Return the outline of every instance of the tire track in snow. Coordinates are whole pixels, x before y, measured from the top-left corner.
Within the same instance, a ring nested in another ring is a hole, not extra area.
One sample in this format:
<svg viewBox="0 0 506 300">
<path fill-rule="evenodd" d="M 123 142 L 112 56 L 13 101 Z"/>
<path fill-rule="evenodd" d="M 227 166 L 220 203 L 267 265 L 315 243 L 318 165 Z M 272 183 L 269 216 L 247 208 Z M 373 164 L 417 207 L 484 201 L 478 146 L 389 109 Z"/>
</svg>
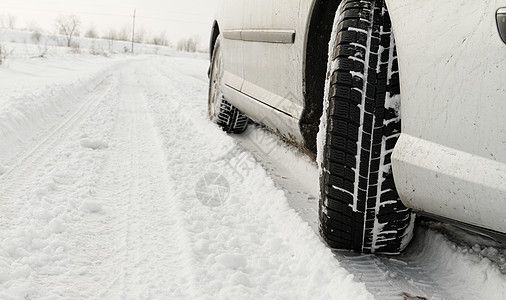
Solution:
<svg viewBox="0 0 506 300">
<path fill-rule="evenodd" d="M 279 188 L 286 190 L 289 196 L 290 206 L 294 208 L 304 220 L 310 224 L 315 233 L 319 238 L 317 211 L 319 205 L 311 199 L 319 197 L 318 182 L 307 178 L 308 174 L 312 176 L 318 176 L 316 164 L 306 158 L 301 158 L 301 153 L 295 147 L 280 140 L 275 134 L 257 126 L 251 126 L 246 133 L 236 138 L 245 149 L 251 152 L 264 167 Z M 402 293 L 426 297 L 430 299 L 453 299 L 451 295 L 437 283 L 442 279 L 433 275 L 423 263 L 411 258 L 417 255 L 415 251 L 395 257 L 375 255 L 362 255 L 347 251 L 334 251 L 336 258 L 350 273 L 354 274 L 359 282 L 364 282 L 369 291 L 378 299 L 388 300 L 393 299 L 402 299 Z M 307 182 L 313 182 L 314 186 L 308 186 Z"/>
<path fill-rule="evenodd" d="M 289 196 L 290 206 L 294 208 L 303 219 L 310 224 L 316 235 L 320 237 L 318 230 L 318 202 L 313 200 L 319 198 L 319 182 L 306 176 L 318 176 L 316 164 L 305 157 L 294 146 L 287 144 L 278 138 L 275 134 L 257 126 L 251 126 L 245 134 L 235 137 L 246 150 L 251 152 L 267 171 L 278 187 L 286 191 Z M 393 257 L 374 255 L 361 255 L 346 251 L 335 251 L 336 259 L 351 273 L 355 275 L 358 281 L 365 283 L 369 291 L 378 299 L 402 299 L 402 293 L 427 297 L 431 299 L 453 299 L 437 284 L 437 279 L 430 274 L 422 264 L 403 255 L 399 257 Z"/>
<path fill-rule="evenodd" d="M 13 219 L 1 218 L 5 224 L 0 231 L 0 299 L 91 299 L 183 299 L 194 298 L 191 282 L 191 258 L 183 221 L 167 177 L 164 159 L 156 135 L 131 63 L 127 63 L 114 70 L 109 81 L 103 83 L 103 89 L 84 96 L 88 100 L 79 111 L 69 117 L 16 168 L 12 169 L 2 180 L 11 179 L 12 185 L 3 189 L 13 192 L 15 200 L 2 195 L 2 207 L 13 211 Z M 33 170 L 33 174 L 25 174 L 28 170 Z M 44 184 L 51 181 L 49 188 Z"/>
<path fill-rule="evenodd" d="M 102 175 L 96 198 L 107 202 L 107 221 L 98 219 L 88 225 L 89 235 L 93 240 L 85 241 L 94 244 L 89 254 L 99 253 L 97 249 L 110 249 L 95 261 L 106 262 L 106 266 L 100 265 L 91 272 L 98 280 L 110 283 L 94 295 L 98 298 L 103 299 L 119 298 L 124 299 L 193 299 L 191 273 L 186 270 L 192 266 L 191 258 L 187 255 L 189 246 L 177 203 L 165 170 L 164 158 L 160 151 L 160 147 L 142 92 L 136 79 L 134 66 L 127 70 L 123 70 L 121 84 L 123 88 L 119 95 L 117 118 L 114 135 L 115 146 Z M 103 228 L 105 223 L 110 227 L 106 234 L 94 232 L 92 228 Z"/>
<path fill-rule="evenodd" d="M 32 189 L 28 184 L 36 178 L 41 176 L 36 171 L 41 168 L 51 152 L 59 145 L 68 138 L 90 113 L 95 110 L 103 99 L 104 95 L 108 93 L 112 82 L 111 77 L 107 77 L 101 81 L 89 95 L 83 100 L 81 105 L 74 111 L 68 114 L 64 120 L 49 132 L 47 136 L 22 158 L 17 161 L 16 164 L 9 168 L 4 174 L 0 175 L 0 195 L 2 195 L 0 206 L 3 216 L 0 220 L 0 227 L 6 229 L 11 226 L 10 221 L 14 218 L 24 209 L 28 201 L 25 200 L 26 192 Z M 17 206 L 12 206 L 13 202 L 17 203 Z M 46 193 L 42 189 L 40 193 Z M 51 188 L 51 182 L 48 187 Z"/>
<path fill-rule="evenodd" d="M 252 158 L 238 147 L 236 142 L 207 120 L 205 108 L 207 87 L 193 76 L 201 68 L 180 68 L 172 61 L 162 61 L 144 68 L 144 72 L 150 75 L 150 82 L 145 83 L 149 105 L 164 143 L 165 155 L 168 162 L 168 171 L 176 185 L 185 214 L 185 218 L 193 246 L 193 254 L 197 261 L 195 272 L 200 295 L 205 299 L 218 299 L 238 298 L 255 299 L 266 298 L 317 299 L 331 298 L 338 299 L 366 299 L 370 297 L 359 283 L 354 283 L 351 276 L 341 268 L 330 252 L 314 235 L 311 230 L 288 205 L 283 192 L 276 188 L 271 180 Z M 198 180 L 211 173 L 221 174 L 230 184 L 230 196 L 220 205 L 207 206 L 196 199 L 196 189 L 202 188 Z M 244 154 L 249 171 L 239 176 L 233 164 L 240 163 L 235 155 L 226 156 L 228 150 Z"/>
<path fill-rule="evenodd" d="M 319 195 L 317 178 L 306 178 L 310 176 L 317 176 L 317 167 L 294 147 L 285 143 L 272 133 L 260 128 L 252 127 L 245 134 L 233 137 L 243 146 L 242 151 L 251 153 L 258 163 L 263 166 L 278 188 L 285 191 L 290 205 L 313 229 L 315 234 L 320 238 L 318 231 L 317 201 Z M 417 261 L 403 256 L 399 257 L 399 260 L 388 257 L 369 255 L 356 255 L 352 253 L 338 251 L 334 253 L 336 258 L 350 273 L 354 274 L 358 282 L 364 282 L 371 293 L 378 299 L 403 299 L 402 293 L 427 297 L 430 299 L 452 299 L 451 294 L 441 288 L 438 284 L 439 278 L 432 275 L 430 271 Z M 192 113 L 195 115 L 199 113 L 206 115 L 207 91 L 207 86 L 194 80 L 191 89 L 180 90 L 177 98 L 185 99 L 194 99 L 194 95 L 199 90 L 202 94 L 202 100 L 196 101 L 192 111 L 182 104 L 173 104 L 175 109 L 179 109 L 179 115 L 191 119 L 193 124 L 189 125 L 196 130 L 207 125 L 197 118 L 192 118 Z M 188 86 L 191 77 L 195 77 L 193 69 L 185 72 L 191 73 L 176 77 L 165 71 L 164 76 L 168 77 L 170 82 L 177 82 L 173 87 L 174 91 L 179 86 Z"/>
</svg>

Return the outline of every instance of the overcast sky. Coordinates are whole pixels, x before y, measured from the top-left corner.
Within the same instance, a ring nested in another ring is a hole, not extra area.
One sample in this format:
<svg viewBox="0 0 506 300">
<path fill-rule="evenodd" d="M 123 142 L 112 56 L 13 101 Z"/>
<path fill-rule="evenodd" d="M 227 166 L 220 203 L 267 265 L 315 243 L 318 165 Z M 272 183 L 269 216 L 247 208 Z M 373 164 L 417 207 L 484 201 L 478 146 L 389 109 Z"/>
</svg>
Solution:
<svg viewBox="0 0 506 300">
<path fill-rule="evenodd" d="M 27 28 L 30 24 L 34 24 L 46 31 L 55 32 L 55 20 L 59 14 L 75 14 L 79 16 L 82 22 L 82 32 L 85 32 L 93 23 L 100 35 L 113 28 L 119 30 L 125 25 L 131 27 L 133 11 L 137 10 L 136 26 L 137 30 L 143 28 L 152 34 L 157 34 L 162 31 L 166 31 L 168 37 L 175 45 L 180 38 L 198 35 L 205 44 L 208 38 L 215 10 L 218 0 L 84 0 L 0 0 L 0 15 L 11 14 L 17 16 L 16 28 Z"/>
</svg>

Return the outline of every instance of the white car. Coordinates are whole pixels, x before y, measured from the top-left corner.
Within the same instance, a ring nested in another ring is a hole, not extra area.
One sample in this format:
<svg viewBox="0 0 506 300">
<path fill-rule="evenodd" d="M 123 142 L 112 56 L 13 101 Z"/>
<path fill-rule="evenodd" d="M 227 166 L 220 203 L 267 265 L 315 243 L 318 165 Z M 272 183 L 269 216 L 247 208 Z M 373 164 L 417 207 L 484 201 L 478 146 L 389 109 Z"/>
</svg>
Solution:
<svg viewBox="0 0 506 300">
<path fill-rule="evenodd" d="M 227 132 L 240 133 L 245 130 L 249 119 L 262 123 L 316 157 L 320 170 L 320 232 L 330 247 L 369 253 L 400 253 L 412 238 L 415 213 L 454 222 L 493 237 L 502 237 L 506 231 L 506 11 L 506 0 L 485 1 L 351 0 L 336 1 L 314 0 L 221 0 L 213 28 L 210 45 L 211 58 L 209 100 L 209 115 Z"/>
</svg>

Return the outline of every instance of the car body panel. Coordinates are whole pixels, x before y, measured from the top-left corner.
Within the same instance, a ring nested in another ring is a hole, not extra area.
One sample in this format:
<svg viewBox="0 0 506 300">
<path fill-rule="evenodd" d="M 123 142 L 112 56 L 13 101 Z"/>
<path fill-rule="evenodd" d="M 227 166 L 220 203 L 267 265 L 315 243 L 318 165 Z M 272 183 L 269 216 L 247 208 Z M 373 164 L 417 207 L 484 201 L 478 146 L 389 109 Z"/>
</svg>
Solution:
<svg viewBox="0 0 506 300">
<path fill-rule="evenodd" d="M 239 91 L 228 86 L 223 86 L 223 93 L 225 98 L 242 112 L 247 112 L 247 116 L 271 128 L 291 142 L 300 146 L 303 139 L 299 131 L 293 129 L 298 127 L 298 120 L 276 109 L 270 108 L 263 103 L 254 99 Z"/>
<path fill-rule="evenodd" d="M 394 163 L 394 176 L 397 189 L 404 203 L 417 211 L 425 212 L 434 215 L 440 215 L 446 218 L 500 232 L 506 232 L 506 164 L 490 159 L 474 155 L 406 134 L 402 134 L 395 148 Z"/>
<path fill-rule="evenodd" d="M 299 30 L 297 26 L 301 23 L 299 19 L 299 0 L 243 0 L 245 4 L 244 17 L 245 29 L 261 31 L 268 30 L 281 32 L 286 31 L 295 31 L 295 38 L 293 43 L 275 43 L 252 41 L 244 42 L 244 68 L 245 82 L 241 91 L 246 94 L 256 99 L 260 99 L 268 105 L 275 107 L 293 117 L 298 119 L 302 112 L 303 107 L 301 61 L 302 54 L 301 47 L 304 35 L 298 34 Z"/>
<path fill-rule="evenodd" d="M 506 233 L 506 140 L 506 76 L 506 46 L 499 37 L 495 17 L 497 9 L 506 5 L 506 1 L 478 1 L 456 0 L 446 2 L 434 1 L 395 0 L 387 2 L 394 30 L 399 60 L 401 91 L 402 134 L 393 153 L 393 169 L 398 191 L 407 206 L 432 214 Z"/>
<path fill-rule="evenodd" d="M 273 1 L 267 0 L 256 1 L 250 0 L 244 0 L 233 7 L 222 3 L 217 19 L 226 47 L 235 43 L 239 43 L 242 49 L 241 58 L 241 65 L 243 77 L 237 76 L 239 70 L 227 70 L 239 60 L 225 60 L 224 84 L 228 87 L 224 94 L 236 94 L 228 100 L 238 108 L 248 109 L 248 115 L 253 119 L 274 128 L 282 135 L 296 144 L 303 145 L 304 141 L 299 129 L 298 123 L 304 109 L 303 84 L 303 74 L 305 35 L 311 3 L 306 1 L 292 0 Z M 283 37 L 294 35 L 293 41 L 283 40 L 275 42 L 264 41 L 270 32 L 271 37 L 277 34 Z M 240 13 L 242 8 L 243 20 L 239 22 L 229 22 L 223 23 L 219 21 L 233 14 L 235 20 Z M 276 109 L 276 114 L 268 111 L 272 109 Z M 267 6 L 267 10 L 259 8 Z M 280 64 L 285 67 L 279 69 Z M 258 105 L 257 101 L 264 105 Z M 234 91 L 227 89 L 231 87 Z"/>
<path fill-rule="evenodd" d="M 441 1 L 386 0 L 392 21 L 399 61 L 401 92 L 402 133 L 392 157 L 395 182 L 403 203 L 416 210 L 500 232 L 506 232 L 506 218 L 502 215 L 506 210 L 506 123 L 503 117 L 506 113 L 506 68 L 506 45 L 501 41 L 495 19 L 496 10 L 506 6 L 506 0 L 477 1 L 463 0 Z M 224 43 L 224 56 L 234 53 L 235 57 L 225 58 L 225 95 L 230 102 L 255 120 L 265 124 L 300 146 L 304 143 L 298 122 L 304 110 L 305 60 L 310 20 L 316 1 L 292 0 L 223 0 L 217 19 L 221 31 L 229 34 Z M 289 38 L 289 32 L 296 32 L 292 44 Z"/>
<path fill-rule="evenodd" d="M 232 39 L 222 39 L 223 63 L 224 67 L 223 82 L 227 85 L 236 89 L 240 90 L 244 81 L 243 62 L 243 44 L 240 40 Z M 242 13 L 237 15 L 237 12 L 242 12 L 244 8 L 244 4 L 243 1 L 231 0 L 223 0 L 219 2 L 218 11 L 223 11 L 227 16 L 227 18 L 218 18 L 220 30 L 223 28 L 227 28 L 242 29 L 244 23 Z"/>
</svg>

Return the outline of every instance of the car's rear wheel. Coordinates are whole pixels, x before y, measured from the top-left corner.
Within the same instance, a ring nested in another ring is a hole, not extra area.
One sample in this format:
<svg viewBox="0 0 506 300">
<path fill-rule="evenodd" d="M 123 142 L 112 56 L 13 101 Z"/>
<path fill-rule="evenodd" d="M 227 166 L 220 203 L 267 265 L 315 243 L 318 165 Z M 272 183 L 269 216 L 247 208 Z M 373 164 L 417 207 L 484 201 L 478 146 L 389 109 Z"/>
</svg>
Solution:
<svg viewBox="0 0 506 300">
<path fill-rule="evenodd" d="M 219 35 L 216 41 L 211 60 L 209 89 L 208 106 L 208 113 L 211 120 L 219 125 L 225 131 L 229 133 L 241 133 L 246 130 L 248 123 L 248 117 L 241 112 L 231 104 L 225 100 L 223 93 L 221 89 L 222 85 L 223 71 L 223 65 L 221 49 L 221 38 Z"/>
<path fill-rule="evenodd" d="M 321 193 L 319 217 L 320 221 L 320 231 L 323 237 L 332 248 L 349 249 L 366 253 L 382 253 L 397 254 L 405 248 L 412 236 L 414 221 L 414 214 L 402 204 L 396 191 L 391 166 L 391 154 L 401 130 L 399 112 L 400 100 L 399 81 L 396 51 L 389 16 L 383 0 L 358 1 L 354 0 L 346 0 L 339 4 L 331 40 L 327 76 L 324 112 L 322 117 L 319 139 L 319 158 Z"/>
</svg>

